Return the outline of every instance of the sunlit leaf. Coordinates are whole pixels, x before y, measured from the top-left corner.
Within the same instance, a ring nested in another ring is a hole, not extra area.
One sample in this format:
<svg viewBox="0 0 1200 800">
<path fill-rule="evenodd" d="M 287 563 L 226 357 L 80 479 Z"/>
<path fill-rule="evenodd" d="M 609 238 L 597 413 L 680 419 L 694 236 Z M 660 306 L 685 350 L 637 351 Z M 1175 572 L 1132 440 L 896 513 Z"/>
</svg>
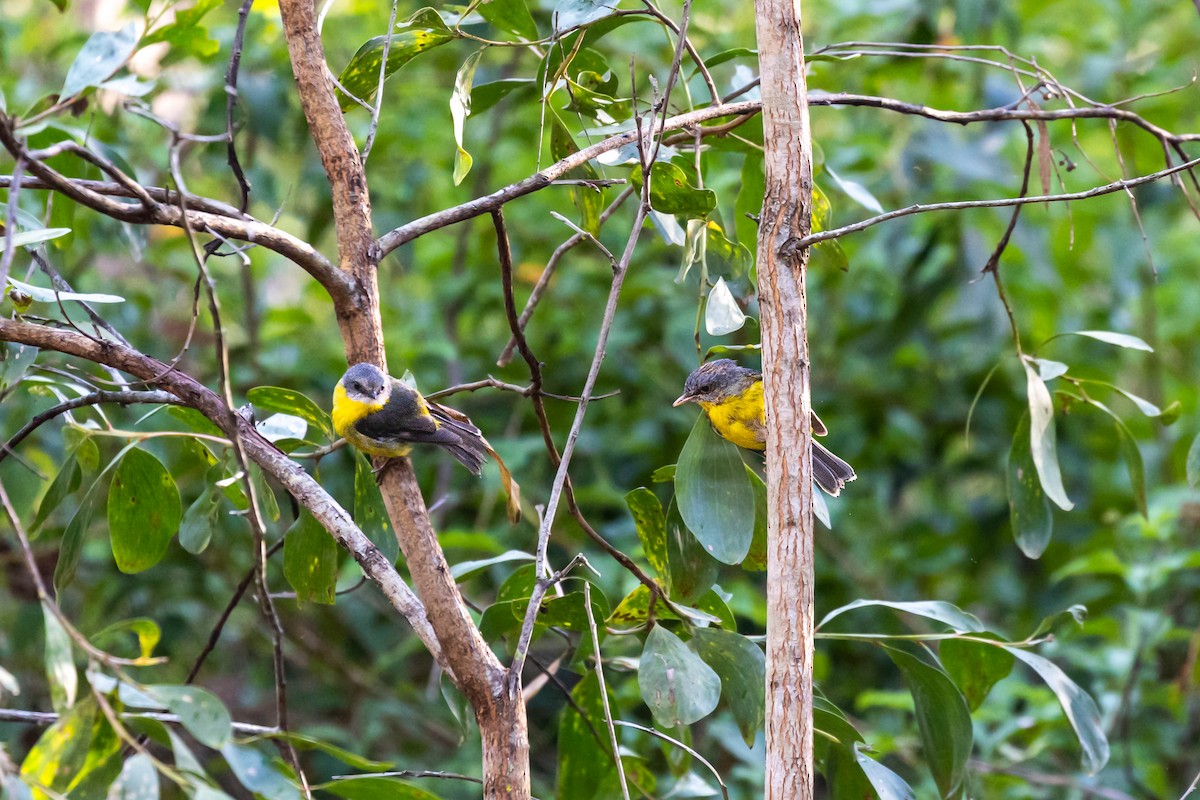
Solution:
<svg viewBox="0 0 1200 800">
<path fill-rule="evenodd" d="M 558 0 L 553 7 L 552 14 L 555 31 L 560 33 L 579 26 L 584 25 L 612 14 L 617 8 L 619 0 Z"/>
<path fill-rule="evenodd" d="M 28 294 L 34 302 L 57 304 L 60 301 L 74 301 L 100 304 L 123 303 L 125 298 L 116 295 L 97 293 L 85 293 L 58 291 L 37 286 L 20 281 L 10 276 L 8 280 L 10 284 Z"/>
<path fill-rule="evenodd" d="M 15 231 L 10 235 L 0 231 L 0 253 L 4 252 L 10 244 L 14 247 L 31 247 L 44 242 L 64 236 L 71 232 L 71 228 L 41 228 L 36 230 Z M 13 285 L 23 289 L 28 285 L 9 277 L 9 282 Z"/>
<path fill-rule="evenodd" d="M 1073 503 L 1068 499 L 1064 489 L 1057 455 L 1053 402 L 1048 389 L 1034 367 L 1027 362 L 1023 362 L 1027 377 L 1027 390 L 1031 421 L 1030 426 L 1032 460 L 1046 495 L 1063 510 L 1073 509 Z"/>
<path fill-rule="evenodd" d="M 331 418 L 324 410 L 308 397 L 297 391 L 280 387 L 261 386 L 250 389 L 247 393 L 247 400 L 254 406 L 256 413 L 263 411 L 286 414 L 299 417 L 324 432 L 328 438 L 333 439 L 334 435 Z"/>
<path fill-rule="evenodd" d="M 659 212 L 694 217 L 704 217 L 716 208 L 716 194 L 710 189 L 693 187 L 682 169 L 670 162 L 660 161 L 655 164 L 651 171 L 650 198 L 652 207 Z M 631 182 L 640 189 L 643 178 L 640 167 L 632 171 Z"/>
<path fill-rule="evenodd" d="M 638 536 L 641 543 L 645 560 L 659 577 L 669 585 L 670 575 L 668 560 L 666 521 L 662 505 L 652 491 L 644 487 L 639 487 L 625 495 L 625 502 L 633 517 Z"/>
<path fill-rule="evenodd" d="M 537 39 L 539 35 L 536 25 L 525 0 L 485 0 L 476 9 L 485 19 L 498 29 L 517 36 L 527 40 Z"/>
<path fill-rule="evenodd" d="M 1095 702 L 1054 663 L 1038 655 L 1014 646 L 1005 646 L 1009 652 L 1035 670 L 1055 694 L 1075 732 L 1082 749 L 1082 762 L 1084 770 L 1089 774 L 1097 774 L 1108 761 L 1110 749 L 1104 730 L 1104 724 Z"/>
<path fill-rule="evenodd" d="M 1120 347 L 1148 352 L 1153 352 L 1153 348 L 1142 339 L 1134 335 L 1107 331 L 1090 330 L 1069 332 L 1062 335 L 1076 335 L 1090 338 Z"/>
<path fill-rule="evenodd" d="M 421 53 L 452 40 L 454 35 L 432 9 L 423 9 L 412 16 L 407 23 L 397 25 L 397 29 L 392 35 L 389 47 L 387 35 L 374 37 L 361 46 L 339 76 L 339 82 L 346 92 L 364 102 L 371 103 L 374 99 L 379 83 L 380 68 L 383 64 L 383 53 L 387 49 L 386 79 Z M 359 105 L 339 88 L 337 92 L 341 109 L 346 111 Z"/>
<path fill-rule="evenodd" d="M 255 748 L 229 742 L 220 749 L 236 778 L 244 787 L 268 800 L 300 800 L 300 792 L 279 767 Z"/>
<path fill-rule="evenodd" d="M 453 175 L 453 185 L 459 185 L 471 169 L 473 158 L 463 146 L 465 119 L 471 114 L 471 91 L 477 66 L 482 55 L 487 49 L 486 45 L 468 56 L 457 72 L 453 90 L 449 103 L 456 148 Z M 514 0 L 520 4 L 521 0 Z"/>
<path fill-rule="evenodd" d="M 1011 446 L 1007 467 L 1007 486 L 1011 521 L 1014 537 L 1020 549 L 1028 558 L 1039 558 L 1048 544 L 1052 533 L 1053 523 L 1052 510 L 1037 475 L 1030 446 L 1030 415 L 1024 414 L 1018 424 Z"/>
<path fill-rule="evenodd" d="M 816 627 L 820 629 L 833 619 L 848 611 L 866 607 L 879 606 L 917 615 L 942 623 L 956 631 L 984 632 L 986 629 L 980 620 L 973 615 L 963 611 L 953 604 L 942 601 L 926 601 L 898 602 L 860 599 L 832 610 L 825 615 Z"/>
<path fill-rule="evenodd" d="M 152 657 L 154 649 L 161 639 L 161 630 L 154 620 L 144 617 L 117 621 L 92 636 L 94 643 L 101 643 L 108 637 L 113 636 L 118 633 L 130 632 L 136 637 L 141 658 L 148 659 Z"/>
</svg>

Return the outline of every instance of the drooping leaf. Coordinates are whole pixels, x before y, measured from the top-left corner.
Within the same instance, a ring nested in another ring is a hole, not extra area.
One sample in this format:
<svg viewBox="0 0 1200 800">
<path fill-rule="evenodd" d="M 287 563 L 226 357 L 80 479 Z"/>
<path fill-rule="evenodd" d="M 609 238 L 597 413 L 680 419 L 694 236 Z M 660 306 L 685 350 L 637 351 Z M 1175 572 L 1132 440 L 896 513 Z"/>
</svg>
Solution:
<svg viewBox="0 0 1200 800">
<path fill-rule="evenodd" d="M 449 103 L 456 146 L 453 174 L 453 185 L 459 185 L 471 169 L 473 158 L 463 146 L 465 120 L 471 113 L 471 91 L 477 66 L 482 55 L 487 49 L 486 45 L 473 53 L 463 62 L 457 73 Z"/>
<path fill-rule="evenodd" d="M 81 479 L 81 471 L 76 461 L 76 454 L 73 448 L 68 454 L 58 472 L 43 496 L 34 519 L 30 527 L 34 534 L 33 538 L 53 512 L 62 502 L 65 498 L 78 489 Z"/>
<path fill-rule="evenodd" d="M 940 667 L 902 650 L 889 647 L 885 650 L 900 669 L 912 694 L 924 754 L 943 799 L 961 796 L 966 775 L 966 766 L 973 746 L 973 729 L 967 703 L 953 681 Z"/>
<path fill-rule="evenodd" d="M 716 581 L 721 564 L 705 548 L 694 534 L 689 530 L 681 517 L 676 496 L 670 501 L 667 514 L 667 547 L 671 594 L 673 599 L 686 602 L 702 596 Z"/>
<path fill-rule="evenodd" d="M 660 579 L 667 583 L 669 588 L 670 574 L 668 559 L 666 521 L 662 506 L 653 492 L 643 486 L 626 493 L 625 502 L 633 517 L 639 540 L 642 546 L 644 558 Z"/>
<path fill-rule="evenodd" d="M 767 567 L 767 491 L 765 483 L 754 470 L 746 465 L 746 470 L 754 495 L 755 517 L 755 525 L 750 549 L 746 556 L 741 563 L 742 568 L 748 571 L 765 571 Z M 815 491 L 813 497 L 818 497 Z"/>
<path fill-rule="evenodd" d="M 98 31 L 91 35 L 68 70 L 60 95 L 64 98 L 73 96 L 87 88 L 95 86 L 109 78 L 126 63 L 136 48 L 138 39 L 136 23 L 131 22 L 118 31 Z"/>
<path fill-rule="evenodd" d="M 52 797 L 60 797 L 72 783 L 83 777 L 83 769 L 90 757 L 93 763 L 99 763 L 102 747 L 92 748 L 93 742 L 112 752 L 104 743 L 113 742 L 119 751 L 120 743 L 104 715 L 100 713 L 95 700 L 89 695 L 63 713 L 39 738 L 21 763 L 20 774 L 26 784 L 36 787 L 41 786 L 54 791 L 53 795 L 35 788 L 32 793 L 34 800 L 48 800 Z"/>
<path fill-rule="evenodd" d="M 738 564 L 745 558 L 753 538 L 755 514 L 754 494 L 737 447 L 714 432 L 704 415 L 700 415 L 680 455 L 675 476 L 676 499 L 681 517 L 689 529 L 713 557 L 725 564 Z"/>
<path fill-rule="evenodd" d="M 1104 730 L 1104 725 L 1098 709 L 1093 699 L 1065 674 L 1057 665 L 1041 656 L 1014 646 L 1005 646 L 1006 650 L 1032 668 L 1055 694 L 1075 732 L 1082 749 L 1082 765 L 1087 774 L 1096 774 L 1106 765 L 1110 754 L 1110 748 Z"/>
<path fill-rule="evenodd" d="M 717 674 L 721 680 L 722 696 L 732 711 L 740 732 L 748 747 L 752 747 L 765 715 L 765 657 L 761 648 L 736 632 L 710 628 L 696 628 L 694 639 L 697 653 Z"/>
<path fill-rule="evenodd" d="M 42 603 L 45 639 L 44 648 L 44 664 L 53 707 L 61 714 L 75 705 L 78 683 L 78 674 L 74 661 L 72 643 L 68 633 L 47 601 Z"/>
<path fill-rule="evenodd" d="M 158 459 L 144 449 L 132 448 L 123 457 L 112 480 L 107 507 L 107 515 L 113 552 L 118 568 L 124 573 L 136 573 L 152 567 L 163 557 L 172 538 L 178 530 L 181 518 L 181 503 L 174 479 Z"/>
<path fill-rule="evenodd" d="M 1074 506 L 1065 493 L 1057 456 L 1053 401 L 1045 383 L 1038 374 L 1036 368 L 1027 362 L 1023 362 L 1027 377 L 1027 390 L 1031 422 L 1030 427 L 1032 459 L 1042 486 L 1049 498 L 1064 510 L 1071 510 Z"/>
<path fill-rule="evenodd" d="M 741 329 L 745 324 L 746 316 L 732 294 L 722 276 L 710 290 L 707 300 L 705 311 L 705 326 L 708 333 L 713 336 L 720 336 L 727 335 Z"/>
<path fill-rule="evenodd" d="M 573 703 L 564 705 L 558 724 L 557 746 L 558 750 L 557 797 L 590 800 L 596 797 L 599 786 L 606 776 L 616 771 L 610 747 L 601 693 L 598 678 L 592 670 L 570 691 Z"/>
<path fill-rule="evenodd" d="M 58 291 L 37 286 L 20 281 L 10 276 L 8 280 L 10 284 L 26 293 L 35 302 L 56 304 L 60 301 L 72 301 L 85 302 L 93 304 L 107 304 L 124 302 L 124 298 L 116 295 L 97 293 L 85 293 Z"/>
<path fill-rule="evenodd" d="M 355 478 L 354 483 L 355 491 L 354 518 L 357 525 L 390 563 L 394 563 L 400 554 L 399 545 L 393 531 L 381 493 L 369 463 L 363 455 L 355 452 Z"/>
<path fill-rule="evenodd" d="M 639 663 L 638 682 L 643 700 L 650 709 L 657 723 L 668 728 L 680 725 L 689 725 L 705 717 L 715 709 L 720 697 L 721 683 L 719 676 L 677 636 L 656 624 L 647 637 Z"/>
<path fill-rule="evenodd" d="M 962 639 L 946 639 L 939 644 L 938 655 L 944 668 L 962 692 L 971 711 L 977 710 L 994 685 L 1010 674 L 1014 661 L 1012 655 L 1001 647 Z"/>
<path fill-rule="evenodd" d="M 461 562 L 451 567 L 451 574 L 457 582 L 461 582 L 481 573 L 496 565 L 517 562 L 528 562 L 534 561 L 536 555 L 518 550 L 511 550 L 490 558 Z"/>
<path fill-rule="evenodd" d="M 210 542 L 213 532 L 218 525 L 223 494 L 215 485 L 215 480 L 209 482 L 215 475 L 219 477 L 222 467 L 216 464 L 209 472 L 204 488 L 200 495 L 189 507 L 184 515 L 180 526 L 179 537 L 180 545 L 188 552 L 197 555 L 204 551 Z"/>
<path fill-rule="evenodd" d="M 593 235 L 599 235 L 599 217 L 602 212 L 604 193 L 583 185 L 571 186 L 570 194 L 573 203 L 580 213 L 580 228 Z M 550 145 L 552 157 L 557 161 L 577 153 L 579 149 L 570 132 L 557 113 L 551 113 Z M 568 171 L 564 177 L 575 180 L 596 180 L 601 176 L 589 162 Z"/>
<path fill-rule="evenodd" d="M 1014 434 L 1007 466 L 1007 484 L 1011 523 L 1014 537 L 1021 551 L 1029 558 L 1039 558 L 1049 543 L 1053 526 L 1053 516 L 1049 501 L 1038 478 L 1032 456 L 1030 441 L 1030 416 L 1024 413 Z"/>
<path fill-rule="evenodd" d="M 18 383 L 35 360 L 39 351 L 36 347 L 14 343 L 6 342 L 0 344 L 0 392 L 4 392 Z"/>
<path fill-rule="evenodd" d="M 854 181 L 841 178 L 827 163 L 824 170 L 830 177 L 841 191 L 864 208 L 875 214 L 884 214 L 883 207 L 873 194 L 862 185 Z"/>
<path fill-rule="evenodd" d="M 298 603 L 313 602 L 332 605 L 335 601 L 338 548 L 334 539 L 312 515 L 308 510 L 302 508 L 298 517 L 285 535 L 283 571 L 286 579 L 296 593 Z"/>
<path fill-rule="evenodd" d="M 1200 434 L 1198 434 L 1191 444 L 1186 457 L 1185 469 L 1186 479 L 1190 488 L 1195 489 L 1200 488 Z"/>
<path fill-rule="evenodd" d="M 128 632 L 133 633 L 137 640 L 141 659 L 148 659 L 152 657 L 154 649 L 161 639 L 161 630 L 154 620 L 144 617 L 140 617 L 119 621 L 108 626 L 92 636 L 93 641 L 98 644 L 106 639 L 119 633 Z"/>
</svg>

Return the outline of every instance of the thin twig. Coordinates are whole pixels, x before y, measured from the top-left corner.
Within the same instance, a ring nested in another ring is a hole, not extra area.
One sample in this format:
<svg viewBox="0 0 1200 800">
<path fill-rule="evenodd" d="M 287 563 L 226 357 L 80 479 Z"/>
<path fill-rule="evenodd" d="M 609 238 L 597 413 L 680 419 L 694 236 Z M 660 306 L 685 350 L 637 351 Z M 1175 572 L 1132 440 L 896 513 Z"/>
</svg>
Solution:
<svg viewBox="0 0 1200 800">
<path fill-rule="evenodd" d="M 594 646 L 595 668 L 603 710 L 610 737 L 611 750 L 617 768 L 618 776 L 624 800 L 630 800 L 623 764 L 620 754 L 620 747 L 608 698 L 603 669 L 603 660 L 600 650 L 598 630 L 591 605 L 590 590 L 590 581 L 584 580 L 584 603 L 590 631 Z"/>
<path fill-rule="evenodd" d="M 14 185 L 9 193 L 4 224 L 4 250 L 0 257 L 0 297 L 2 297 L 7 286 L 9 272 L 15 256 L 14 240 L 17 230 L 16 213 L 19 207 L 18 201 L 22 177 L 25 169 L 25 156 L 18 152 L 13 168 L 12 179 Z"/>
<path fill-rule="evenodd" d="M 253 0 L 244 0 L 238 12 L 238 24 L 233 42 L 229 64 L 225 75 L 227 146 L 227 162 L 238 182 L 240 197 L 239 210 L 245 214 L 248 207 L 251 186 L 243 170 L 237 154 L 235 139 L 234 113 L 239 95 L 237 85 L 246 27 L 249 13 Z"/>
</svg>

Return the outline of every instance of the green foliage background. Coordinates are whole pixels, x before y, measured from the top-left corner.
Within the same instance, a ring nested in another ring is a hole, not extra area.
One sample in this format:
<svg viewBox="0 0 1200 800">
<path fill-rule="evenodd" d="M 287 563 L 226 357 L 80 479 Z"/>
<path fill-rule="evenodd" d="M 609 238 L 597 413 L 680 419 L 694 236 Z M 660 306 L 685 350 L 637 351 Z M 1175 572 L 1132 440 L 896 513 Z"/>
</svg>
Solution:
<svg viewBox="0 0 1200 800">
<path fill-rule="evenodd" d="M 948 601 L 976 615 L 984 628 L 1018 641 L 1073 604 L 1089 609 L 1083 624 L 1060 617 L 1039 653 L 1055 662 L 1097 701 L 1114 756 L 1095 779 L 1082 775 L 1078 743 L 1052 692 L 1019 664 L 973 711 L 972 796 L 1020 798 L 1076 796 L 1048 777 L 1098 783 L 1132 797 L 1179 797 L 1197 772 L 1200 497 L 1185 484 L 1185 462 L 1200 421 L 1200 257 L 1195 218 L 1178 188 L 1163 180 L 1127 195 L 1025 208 L 1000 265 L 1025 350 L 1069 365 L 1069 376 L 1117 384 L 1179 418 L 1169 426 L 1102 386 L 1084 385 L 1127 424 L 1143 460 L 1147 514 L 1142 516 L 1113 419 L 1060 393 L 1056 398 L 1059 460 L 1074 511 L 1053 510 L 1053 536 L 1040 559 L 1025 558 L 1012 536 L 1005 464 L 1028 399 L 1004 310 L 982 268 L 1009 220 L 1007 209 L 913 215 L 840 240 L 846 262 L 818 247 L 809 276 L 814 405 L 830 428 L 829 446 L 857 467 L 859 479 L 831 504 L 832 530 L 818 529 L 817 615 L 857 599 Z M 1189 3 L 860 0 L 805 3 L 807 50 L 850 41 L 999 45 L 1036 61 L 1081 94 L 1106 103 L 1184 86 L 1131 107 L 1173 133 L 1200 131 L 1194 76 L 1200 19 Z M 459 725 L 421 646 L 368 584 L 324 605 L 281 599 L 293 728 L 407 770 L 478 771 L 477 734 Z M 591 406 L 570 473 L 586 516 L 621 550 L 642 552 L 625 494 L 643 486 L 670 500 L 652 472 L 676 461 L 696 417 L 669 404 L 696 363 L 697 271 L 677 283 L 682 250 L 647 227 L 630 270 L 598 390 L 618 393 Z M 533 82 L 491 105 L 482 84 L 538 77 L 539 60 L 525 48 L 491 47 L 480 57 L 463 145 L 475 162 L 458 186 L 449 104 L 458 69 L 481 43 L 459 38 L 422 52 L 389 80 L 368 170 L 377 233 L 523 178 L 556 158 Z M 495 365 L 508 337 L 491 225 L 477 219 L 427 235 L 385 259 L 379 271 L 388 357 L 395 375 L 410 369 L 424 391 L 488 376 L 525 384 L 525 364 Z M 871 215 L 830 176 L 856 182 L 884 207 L 1016 195 L 1026 143 L 1019 122 L 956 126 L 864 108 L 814 108 L 811 117 L 834 227 Z M 173 541 L 161 563 L 136 576 L 117 572 L 102 513 L 95 510 L 73 581 L 58 598 L 69 618 L 90 635 L 123 618 L 155 619 L 167 663 L 137 673 L 147 683 L 180 684 L 253 557 L 248 526 L 222 512 L 207 548 L 195 556 Z M 166 360 L 181 349 L 190 319 L 195 267 L 178 231 L 124 226 L 41 192 L 22 192 L 23 210 L 72 234 L 47 244 L 47 255 L 79 291 L 123 295 L 105 314 L 139 349 Z M 235 258 L 214 260 L 239 402 L 252 387 L 278 386 L 300 391 L 324 407 L 345 362 L 335 319 L 321 287 L 279 257 L 258 248 L 243 271 Z M 330 199 L 296 97 L 276 8 L 256 3 L 248 25 L 239 91 L 239 149 L 253 188 L 250 210 L 334 254 Z M 900 657 L 871 642 L 819 640 L 816 677 L 826 698 L 847 713 L 879 759 L 927 797 L 936 791 Z M 950 110 L 992 108 L 1017 99 L 1011 74 L 965 61 L 887 56 L 813 61 L 809 90 L 879 95 Z M 21 114 L 57 88 L 91 31 L 116 27 L 81 5 L 7 0 L 0 29 L 0 84 L 9 114 Z M 168 36 L 148 102 L 187 131 L 225 130 L 224 69 L 238 16 L 233 4 L 203 3 Z M 584 382 L 611 273 L 607 259 L 587 243 L 567 255 L 528 329 L 550 393 L 577 395 Z M 417 453 L 415 463 L 451 564 L 534 548 L 535 524 L 508 525 L 495 471 L 478 482 L 439 453 Z M 1098 120 L 1048 126 L 1057 168 L 1050 191 L 1073 191 L 1162 168 L 1162 146 L 1143 131 Z M 270 640 L 254 602 L 239 604 L 199 679 L 243 722 L 274 722 Z M 29 137 L 32 148 L 82 136 L 149 185 L 169 185 L 166 135 L 152 122 L 101 96 Z M 0 664 L 20 682 L 21 695 L 0 694 L 9 707 L 48 710 L 52 700 L 43 670 L 43 616 L 8 529 L 2 537 L 5 601 L 0 604 Z M 642 16 L 593 31 L 577 65 L 603 77 L 595 92 L 628 101 L 632 58 L 641 104 L 667 78 L 674 38 Z M 545 502 L 553 475 L 528 401 L 487 389 L 447 401 L 471 415 L 510 465 L 530 503 Z M 507 206 L 520 304 L 552 251 L 573 232 L 549 212 L 580 220 L 568 187 L 552 187 Z M 536 796 L 555 796 L 556 769 L 595 754 L 596 742 L 577 727 L 558 687 L 546 686 L 529 704 Z M 712 717 L 675 732 L 715 764 L 736 798 L 761 795 L 761 742 L 747 750 L 727 701 Z M 703 184 L 717 194 L 716 221 L 753 251 L 739 195 L 754 121 L 703 153 Z M 73 443 L 56 421 L 18 449 L 45 481 L 10 457 L 0 475 L 27 526 Z M 630 733 L 628 766 L 660 796 L 714 782 L 694 758 Z M 704 57 L 754 45 L 752 6 L 725 0 L 695 6 L 690 35 Z M 388 24 L 382 3 L 335 3 L 323 33 L 335 73 Z M 556 565 L 582 551 L 600 572 L 593 589 L 613 606 L 637 584 L 560 513 L 551 548 Z M 184 512 L 205 492 L 208 464 L 189 440 L 158 438 L 144 444 L 175 476 Z M 763 574 L 721 566 L 717 579 L 743 635 L 763 632 Z M 191 192 L 237 202 L 222 145 L 187 146 L 183 167 Z M 840 632 L 928 633 L 945 627 L 876 607 L 830 626 Z M 35 546 L 52 575 L 59 543 L 91 483 L 87 481 L 47 516 Z M 28 382 L 2 396 L 0 435 L 8 436 L 55 398 Z M 634 672 L 609 667 L 614 714 L 650 725 Z M 354 459 L 343 450 L 319 462 L 319 478 L 347 508 L 354 507 Z M 211 327 L 204 313 L 180 367 L 215 387 Z M 464 581 L 466 595 L 484 609 L 520 566 L 503 561 Z M 104 409 L 121 430 L 187 429 L 171 413 Z M 559 92 L 552 103 L 579 146 L 606 135 Z M 712 69 L 722 92 L 742 87 L 757 68 L 752 54 L 738 53 Z M 1078 337 L 1049 338 L 1079 329 L 1132 333 L 1154 346 L 1153 354 Z M 750 276 L 710 254 L 712 276 L 724 275 L 754 317 Z M 0 722 L 0 737 L 19 762 L 41 731 Z M 303 756 L 314 781 L 352 771 L 320 750 Z M 618 253 L 627 235 L 632 203 L 605 226 L 600 239 Z M 605 658 L 638 658 L 644 636 L 608 636 Z M 550 421 L 561 445 L 575 405 L 550 398 Z M 109 464 L 126 441 L 94 435 L 99 461 L 84 478 Z M 442 780 L 419 785 L 446 798 L 475 796 L 475 787 Z M 702 344 L 745 345 L 758 340 L 755 323 Z M 616 790 L 603 763 L 585 778 L 602 798 Z M 547 663 L 563 652 L 563 640 L 547 635 L 534 650 Z M 280 512 L 270 525 L 274 541 L 295 517 L 279 491 Z M 595 713 L 600 692 L 586 681 L 576 689 L 580 707 Z M 355 107 L 346 115 L 361 144 L 371 118 Z M 359 571 L 342 555 L 338 588 L 355 587 Z M 541 34 L 550 32 L 550 5 L 529 4 Z M 51 162 L 71 176 L 100 177 L 63 156 Z M 690 97 L 702 103 L 708 92 L 685 60 Z M 505 30 L 478 23 L 465 31 L 512 42 Z M 596 167 L 601 178 L 629 178 L 629 167 Z M 282 561 L 272 565 L 272 588 L 287 591 Z M 67 360 L 42 353 L 37 365 L 64 368 Z M 673 162 L 694 180 L 690 156 Z M 23 252 L 12 274 L 25 280 Z"/>
</svg>

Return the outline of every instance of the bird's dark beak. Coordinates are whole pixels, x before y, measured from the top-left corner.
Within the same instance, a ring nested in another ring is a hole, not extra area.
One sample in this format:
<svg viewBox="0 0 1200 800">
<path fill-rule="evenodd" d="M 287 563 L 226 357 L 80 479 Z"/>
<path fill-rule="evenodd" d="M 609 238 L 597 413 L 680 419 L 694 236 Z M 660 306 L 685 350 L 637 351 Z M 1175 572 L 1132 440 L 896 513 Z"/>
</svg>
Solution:
<svg viewBox="0 0 1200 800">
<path fill-rule="evenodd" d="M 682 395 L 673 402 L 673 407 L 678 407 L 686 403 L 694 401 L 694 396 L 684 393 L 686 394 Z"/>
</svg>

